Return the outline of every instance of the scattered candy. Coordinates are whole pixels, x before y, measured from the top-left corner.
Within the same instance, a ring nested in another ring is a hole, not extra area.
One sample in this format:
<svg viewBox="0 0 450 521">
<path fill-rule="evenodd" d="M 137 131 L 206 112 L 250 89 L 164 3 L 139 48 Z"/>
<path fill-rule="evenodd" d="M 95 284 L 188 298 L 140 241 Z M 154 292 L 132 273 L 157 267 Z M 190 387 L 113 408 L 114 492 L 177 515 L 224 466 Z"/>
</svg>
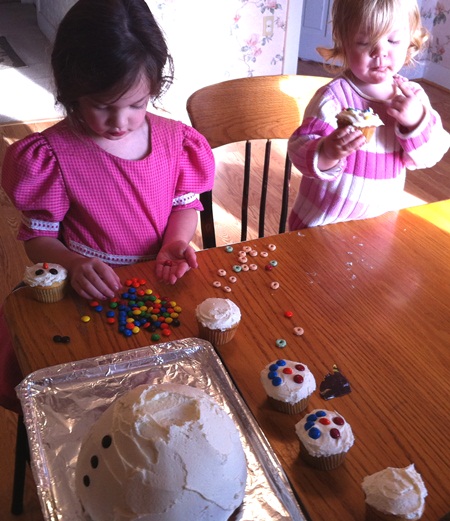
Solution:
<svg viewBox="0 0 450 521">
<path fill-rule="evenodd" d="M 250 264 L 249 266 L 250 270 L 255 271 L 259 268 L 258 267 L 256 264 Z"/>
<path fill-rule="evenodd" d="M 268 252 L 264 251 L 263 250 L 260 254 L 261 256 L 265 258 L 266 257 L 268 256 Z"/>
<path fill-rule="evenodd" d="M 235 276 L 230 276 L 228 280 L 229 280 L 229 282 L 233 283 L 233 284 L 237 282 L 237 277 Z"/>
<path fill-rule="evenodd" d="M 225 269 L 219 269 L 217 273 L 219 275 L 217 276 L 225 277 L 227 273 Z"/>
<path fill-rule="evenodd" d="M 223 290 L 226 292 L 231 292 L 232 290 L 231 291 L 231 287 L 227 286 L 224 286 Z"/>
<path fill-rule="evenodd" d="M 331 374 L 329 373 L 325 376 L 323 381 L 320 385 L 320 395 L 326 400 L 338 397 L 343 396 L 351 392 L 351 388 L 349 383 L 345 376 L 341 373 L 336 365 L 333 365 L 333 373 Z"/>
<path fill-rule="evenodd" d="M 267 264 L 265 267 L 266 272 L 267 271 L 271 271 L 273 270 L 273 266 L 271 264 Z"/>
<path fill-rule="evenodd" d="M 249 246 L 247 245 L 243 247 L 243 251 L 246 253 L 248 253 L 253 249 Z"/>
<path fill-rule="evenodd" d="M 279 289 L 280 285 L 278 282 L 275 281 L 270 284 L 271 289 L 275 290 Z"/>
<path fill-rule="evenodd" d="M 271 251 L 275 251 L 276 249 L 276 245 L 272 244 L 269 244 L 268 249 Z"/>
<path fill-rule="evenodd" d="M 229 253 L 233 252 L 233 247 L 229 245 L 228 244 L 225 248 L 225 250 L 228 254 Z"/>
<path fill-rule="evenodd" d="M 234 265 L 233 267 L 233 271 L 235 271 L 237 273 L 241 272 L 242 269 L 240 265 Z"/>
<path fill-rule="evenodd" d="M 221 287 L 221 282 L 219 281 L 214 281 L 213 284 L 214 287 L 219 288 Z"/>
<path fill-rule="evenodd" d="M 238 259 L 241 264 L 244 264 L 248 262 L 248 260 L 246 256 L 241 256 L 243 257 L 239 257 Z"/>
<path fill-rule="evenodd" d="M 244 264 L 240 267 L 243 269 L 241 270 L 245 272 L 249 271 L 249 266 L 246 264 Z"/>
<path fill-rule="evenodd" d="M 285 311 L 284 314 L 284 316 L 287 318 L 292 318 L 294 314 L 293 312 L 288 310 L 289 311 Z"/>
<path fill-rule="evenodd" d="M 81 320 L 86 323 L 90 321 L 92 319 L 90 318 L 92 317 L 85 315 L 81 317 Z"/>
<path fill-rule="evenodd" d="M 304 333 L 304 329 L 302 327 L 298 327 L 298 326 L 293 328 L 294 335 L 298 336 L 302 336 Z"/>
<path fill-rule="evenodd" d="M 249 252 L 250 256 L 254 257 L 258 256 L 258 254 L 257 250 L 252 250 Z"/>
<path fill-rule="evenodd" d="M 268 263 L 270 264 L 274 267 L 275 267 L 279 264 L 278 263 L 276 260 L 272 260 Z"/>
<path fill-rule="evenodd" d="M 68 336 L 55 335 L 53 338 L 53 341 L 56 343 L 70 343 L 70 337 Z"/>
<path fill-rule="evenodd" d="M 286 340 L 282 339 L 277 339 L 276 342 L 276 346 L 280 348 L 282 348 L 286 347 L 287 343 Z"/>
</svg>

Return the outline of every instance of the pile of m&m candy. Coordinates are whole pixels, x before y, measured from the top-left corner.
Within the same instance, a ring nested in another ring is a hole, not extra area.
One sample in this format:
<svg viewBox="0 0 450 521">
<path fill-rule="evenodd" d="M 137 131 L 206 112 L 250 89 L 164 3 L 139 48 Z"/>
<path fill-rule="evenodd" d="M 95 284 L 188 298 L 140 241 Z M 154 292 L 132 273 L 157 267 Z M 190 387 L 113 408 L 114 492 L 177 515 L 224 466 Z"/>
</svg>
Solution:
<svg viewBox="0 0 450 521">
<path fill-rule="evenodd" d="M 119 296 L 111 299 L 104 305 L 96 301 L 91 301 L 90 306 L 99 313 L 105 311 L 106 322 L 110 324 L 118 324 L 118 332 L 128 337 L 138 333 L 142 330 L 152 331 L 151 340 L 156 341 L 160 340 L 161 336 L 170 336 L 172 327 L 180 326 L 179 315 L 183 309 L 175 302 L 166 297 L 161 297 L 150 289 L 144 289 L 147 280 L 134 278 L 125 281 L 126 291 Z M 86 321 L 90 317 L 84 316 L 81 320 Z"/>
</svg>

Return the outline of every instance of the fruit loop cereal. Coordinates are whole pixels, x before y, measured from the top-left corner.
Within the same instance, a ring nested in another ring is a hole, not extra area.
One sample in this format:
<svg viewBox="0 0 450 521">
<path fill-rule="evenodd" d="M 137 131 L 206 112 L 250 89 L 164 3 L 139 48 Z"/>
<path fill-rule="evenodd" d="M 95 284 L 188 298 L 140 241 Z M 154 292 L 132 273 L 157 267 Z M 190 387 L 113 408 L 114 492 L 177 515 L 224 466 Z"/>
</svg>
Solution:
<svg viewBox="0 0 450 521">
<path fill-rule="evenodd" d="M 221 287 L 221 282 L 219 281 L 214 281 L 213 284 L 214 287 L 219 288 Z"/>
<path fill-rule="evenodd" d="M 271 289 L 275 290 L 279 289 L 280 285 L 279 282 L 278 282 L 275 281 L 270 284 Z"/>
<path fill-rule="evenodd" d="M 227 273 L 225 269 L 219 269 L 217 273 L 219 277 L 225 277 Z"/>
</svg>

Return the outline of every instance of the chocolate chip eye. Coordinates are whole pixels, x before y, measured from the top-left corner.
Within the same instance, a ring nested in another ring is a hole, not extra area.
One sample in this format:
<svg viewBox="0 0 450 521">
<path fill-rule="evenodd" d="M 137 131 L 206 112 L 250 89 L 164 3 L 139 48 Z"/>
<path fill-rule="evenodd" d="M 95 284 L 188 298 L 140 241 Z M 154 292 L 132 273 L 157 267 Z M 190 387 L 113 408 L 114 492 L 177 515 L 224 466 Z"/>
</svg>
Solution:
<svg viewBox="0 0 450 521">
<path fill-rule="evenodd" d="M 95 469 L 98 467 L 99 461 L 98 457 L 94 455 L 95 456 L 92 456 L 90 461 L 91 465 L 92 468 Z"/>
<path fill-rule="evenodd" d="M 50 268 L 52 269 L 49 269 L 49 273 L 53 274 L 51 275 L 56 275 L 58 274 L 58 270 L 54 268 Z"/>
<path fill-rule="evenodd" d="M 35 271 L 35 275 L 37 275 L 38 276 L 43 274 L 44 272 L 44 270 L 43 269 L 39 269 Z"/>
<path fill-rule="evenodd" d="M 111 446 L 112 442 L 112 438 L 110 435 L 106 435 L 102 438 L 102 442 L 101 443 L 103 448 L 108 448 Z"/>
<path fill-rule="evenodd" d="M 89 487 L 90 483 L 90 479 L 88 475 L 84 475 L 86 476 L 83 476 L 83 483 L 85 487 Z"/>
</svg>

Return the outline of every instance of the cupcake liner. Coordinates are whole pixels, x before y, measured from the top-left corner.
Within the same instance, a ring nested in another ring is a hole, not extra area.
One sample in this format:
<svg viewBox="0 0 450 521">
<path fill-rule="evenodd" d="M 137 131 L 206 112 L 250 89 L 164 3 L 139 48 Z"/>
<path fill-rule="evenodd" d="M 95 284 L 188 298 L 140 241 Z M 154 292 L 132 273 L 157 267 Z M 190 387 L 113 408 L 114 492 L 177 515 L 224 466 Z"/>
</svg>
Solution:
<svg viewBox="0 0 450 521">
<path fill-rule="evenodd" d="M 374 126 L 370 126 L 372 127 L 366 127 L 360 128 L 361 131 L 364 136 L 365 136 L 366 142 L 369 142 L 374 134 L 376 127 Z"/>
<path fill-rule="evenodd" d="M 391 514 L 388 514 L 381 512 L 372 506 L 366 503 L 365 521 L 398 521 L 404 519 L 404 517 Z"/>
<path fill-rule="evenodd" d="M 239 323 L 238 323 L 233 327 L 223 331 L 210 329 L 204 326 L 200 323 L 198 323 L 199 329 L 199 337 L 210 342 L 214 347 L 220 346 L 225 344 L 232 340 L 237 330 Z"/>
<path fill-rule="evenodd" d="M 344 452 L 328 456 L 314 456 L 309 454 L 307 450 L 300 440 L 300 456 L 305 462 L 314 467 L 320 470 L 332 470 L 340 466 L 344 462 L 347 452 Z"/>
<path fill-rule="evenodd" d="M 268 400 L 271 406 L 277 410 L 284 413 L 294 415 L 292 414 L 297 414 L 305 410 L 309 402 L 309 395 L 298 402 L 293 404 L 291 403 L 281 401 L 269 396 L 268 395 Z"/>
<path fill-rule="evenodd" d="M 54 285 L 46 287 L 42 286 L 38 286 L 32 287 L 32 294 L 34 299 L 41 302 L 46 303 L 53 303 L 62 300 L 65 294 L 66 284 L 65 280 L 63 282 L 52 284 Z"/>
</svg>

